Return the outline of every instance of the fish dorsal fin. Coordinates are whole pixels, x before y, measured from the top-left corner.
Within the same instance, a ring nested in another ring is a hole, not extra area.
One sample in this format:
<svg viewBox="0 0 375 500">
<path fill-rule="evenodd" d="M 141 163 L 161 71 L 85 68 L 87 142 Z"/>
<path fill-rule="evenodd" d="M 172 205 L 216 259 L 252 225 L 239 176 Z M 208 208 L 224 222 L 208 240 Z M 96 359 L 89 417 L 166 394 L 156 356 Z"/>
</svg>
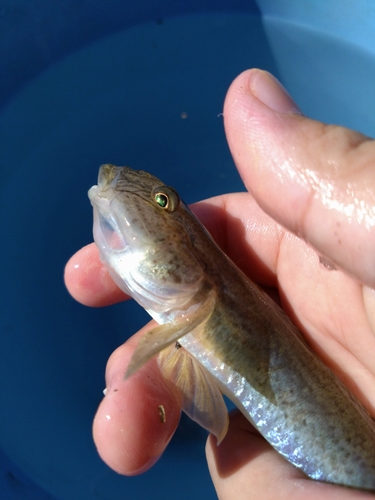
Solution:
<svg viewBox="0 0 375 500">
<path fill-rule="evenodd" d="M 177 346 L 170 346 L 159 353 L 158 362 L 161 371 L 164 377 L 169 380 L 178 387 L 182 395 L 183 410 L 189 417 L 210 432 L 215 435 L 219 444 L 225 436 L 227 432 L 229 422 L 228 411 L 220 391 L 213 376 L 191 355 L 182 347 L 177 344 Z"/>
<path fill-rule="evenodd" d="M 130 377 L 136 371 L 146 362 L 163 349 L 168 346 L 175 343 L 178 339 L 186 335 L 192 331 L 207 320 L 211 315 L 215 305 L 215 295 L 213 291 L 209 291 L 203 301 L 197 304 L 196 309 L 185 316 L 180 318 L 175 322 L 159 325 L 147 332 L 140 340 L 134 352 L 124 378 Z"/>
</svg>

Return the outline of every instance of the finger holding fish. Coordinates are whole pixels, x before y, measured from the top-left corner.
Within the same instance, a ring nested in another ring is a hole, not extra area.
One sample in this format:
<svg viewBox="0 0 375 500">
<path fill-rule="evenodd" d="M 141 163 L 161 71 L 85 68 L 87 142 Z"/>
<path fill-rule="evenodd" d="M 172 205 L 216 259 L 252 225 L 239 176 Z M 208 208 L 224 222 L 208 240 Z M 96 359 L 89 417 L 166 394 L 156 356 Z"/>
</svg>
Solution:
<svg viewBox="0 0 375 500">
<path fill-rule="evenodd" d="M 142 473 L 152 466 L 159 458 L 168 444 L 178 424 L 181 411 L 181 398 L 175 387 L 163 378 L 155 359 L 151 360 L 138 370 L 131 379 L 125 380 L 124 375 L 139 339 L 156 324 L 151 322 L 129 340 L 114 351 L 108 361 L 106 369 L 106 384 L 105 395 L 94 418 L 93 429 L 94 440 L 99 453 L 103 460 L 118 473 L 126 475 L 134 475 Z"/>
<path fill-rule="evenodd" d="M 65 267 L 64 277 L 66 285 L 70 293 L 78 302 L 91 307 L 102 307 L 120 302 L 130 298 L 123 291 L 119 289 L 110 276 L 106 268 L 100 259 L 98 249 L 96 245 L 92 243 L 87 245 L 78 251 L 70 258 Z"/>
</svg>

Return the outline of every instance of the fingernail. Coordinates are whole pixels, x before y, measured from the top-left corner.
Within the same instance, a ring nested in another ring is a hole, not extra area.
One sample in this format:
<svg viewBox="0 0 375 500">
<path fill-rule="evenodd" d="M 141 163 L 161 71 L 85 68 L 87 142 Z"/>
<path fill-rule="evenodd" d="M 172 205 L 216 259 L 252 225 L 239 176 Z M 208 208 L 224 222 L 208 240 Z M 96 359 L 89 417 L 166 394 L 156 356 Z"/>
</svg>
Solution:
<svg viewBox="0 0 375 500">
<path fill-rule="evenodd" d="M 254 97 L 273 110 L 282 113 L 294 113 L 301 114 L 301 112 L 296 104 L 286 90 L 276 78 L 266 71 L 258 70 L 253 70 L 250 76 L 249 87 Z"/>
</svg>

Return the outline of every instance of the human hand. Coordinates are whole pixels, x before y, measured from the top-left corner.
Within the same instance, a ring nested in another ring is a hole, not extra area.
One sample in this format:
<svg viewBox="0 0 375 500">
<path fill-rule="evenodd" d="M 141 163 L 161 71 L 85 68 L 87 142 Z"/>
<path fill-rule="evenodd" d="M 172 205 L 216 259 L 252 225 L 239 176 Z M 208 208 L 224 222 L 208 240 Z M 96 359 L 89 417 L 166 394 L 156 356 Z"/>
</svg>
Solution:
<svg viewBox="0 0 375 500">
<path fill-rule="evenodd" d="M 239 75 L 229 90 L 224 109 L 225 128 L 234 159 L 250 194 L 224 195 L 196 205 L 193 209 L 222 248 L 245 273 L 261 285 L 279 290 L 282 305 L 305 335 L 313 348 L 375 415 L 374 318 L 374 291 L 358 282 L 356 278 L 370 286 L 375 286 L 375 267 L 372 263 L 375 217 L 374 207 L 375 185 L 371 165 L 375 157 L 375 144 L 359 134 L 339 127 L 328 127 L 299 115 L 290 98 L 281 91 L 271 76 L 255 70 Z M 155 361 L 151 360 L 127 381 L 123 376 L 137 341 L 148 326 L 114 352 L 108 363 L 106 374 L 108 394 L 102 401 L 94 421 L 94 436 L 99 453 L 108 464 L 120 473 L 132 475 L 147 470 L 163 452 L 179 421 L 180 401 L 177 392 L 161 376 Z M 282 458 L 261 438 L 241 415 L 234 414 L 227 437 L 218 448 L 210 437 L 206 449 L 211 474 L 220 499 L 281 498 L 287 497 L 352 499 L 367 498 L 368 494 L 307 480 L 301 473 Z M 99 260 L 97 248 L 90 244 L 71 258 L 66 269 L 66 283 L 73 296 L 87 305 L 106 305 L 126 298 L 112 282 Z M 300 238 L 310 242 L 320 254 L 353 277 L 338 271 L 329 271 L 320 263 L 316 252 Z M 163 425 L 154 410 L 162 402 L 168 419 Z M 284 228 L 298 234 L 299 238 Z"/>
</svg>

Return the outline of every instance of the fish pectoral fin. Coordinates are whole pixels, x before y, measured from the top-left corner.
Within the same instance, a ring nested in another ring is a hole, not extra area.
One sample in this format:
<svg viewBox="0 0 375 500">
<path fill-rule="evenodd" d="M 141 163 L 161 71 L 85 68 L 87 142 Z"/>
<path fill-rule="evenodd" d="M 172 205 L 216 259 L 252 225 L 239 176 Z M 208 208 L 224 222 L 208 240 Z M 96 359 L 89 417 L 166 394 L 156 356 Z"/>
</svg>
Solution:
<svg viewBox="0 0 375 500">
<path fill-rule="evenodd" d="M 182 347 L 170 346 L 160 352 L 158 358 L 158 363 L 163 376 L 177 386 L 181 393 L 182 397 L 182 409 L 189 417 L 203 427 L 208 431 L 216 436 L 218 444 L 222 441 L 227 432 L 229 421 L 228 411 L 220 391 L 213 376 L 191 355 Z"/>
<path fill-rule="evenodd" d="M 189 333 L 208 319 L 213 311 L 215 304 L 214 292 L 209 292 L 203 302 L 198 305 L 196 310 L 185 317 L 179 318 L 177 322 L 160 325 L 147 332 L 140 340 L 133 354 L 125 375 L 125 379 L 129 377 L 156 354 L 169 345 L 174 343 L 180 338 Z"/>
</svg>

